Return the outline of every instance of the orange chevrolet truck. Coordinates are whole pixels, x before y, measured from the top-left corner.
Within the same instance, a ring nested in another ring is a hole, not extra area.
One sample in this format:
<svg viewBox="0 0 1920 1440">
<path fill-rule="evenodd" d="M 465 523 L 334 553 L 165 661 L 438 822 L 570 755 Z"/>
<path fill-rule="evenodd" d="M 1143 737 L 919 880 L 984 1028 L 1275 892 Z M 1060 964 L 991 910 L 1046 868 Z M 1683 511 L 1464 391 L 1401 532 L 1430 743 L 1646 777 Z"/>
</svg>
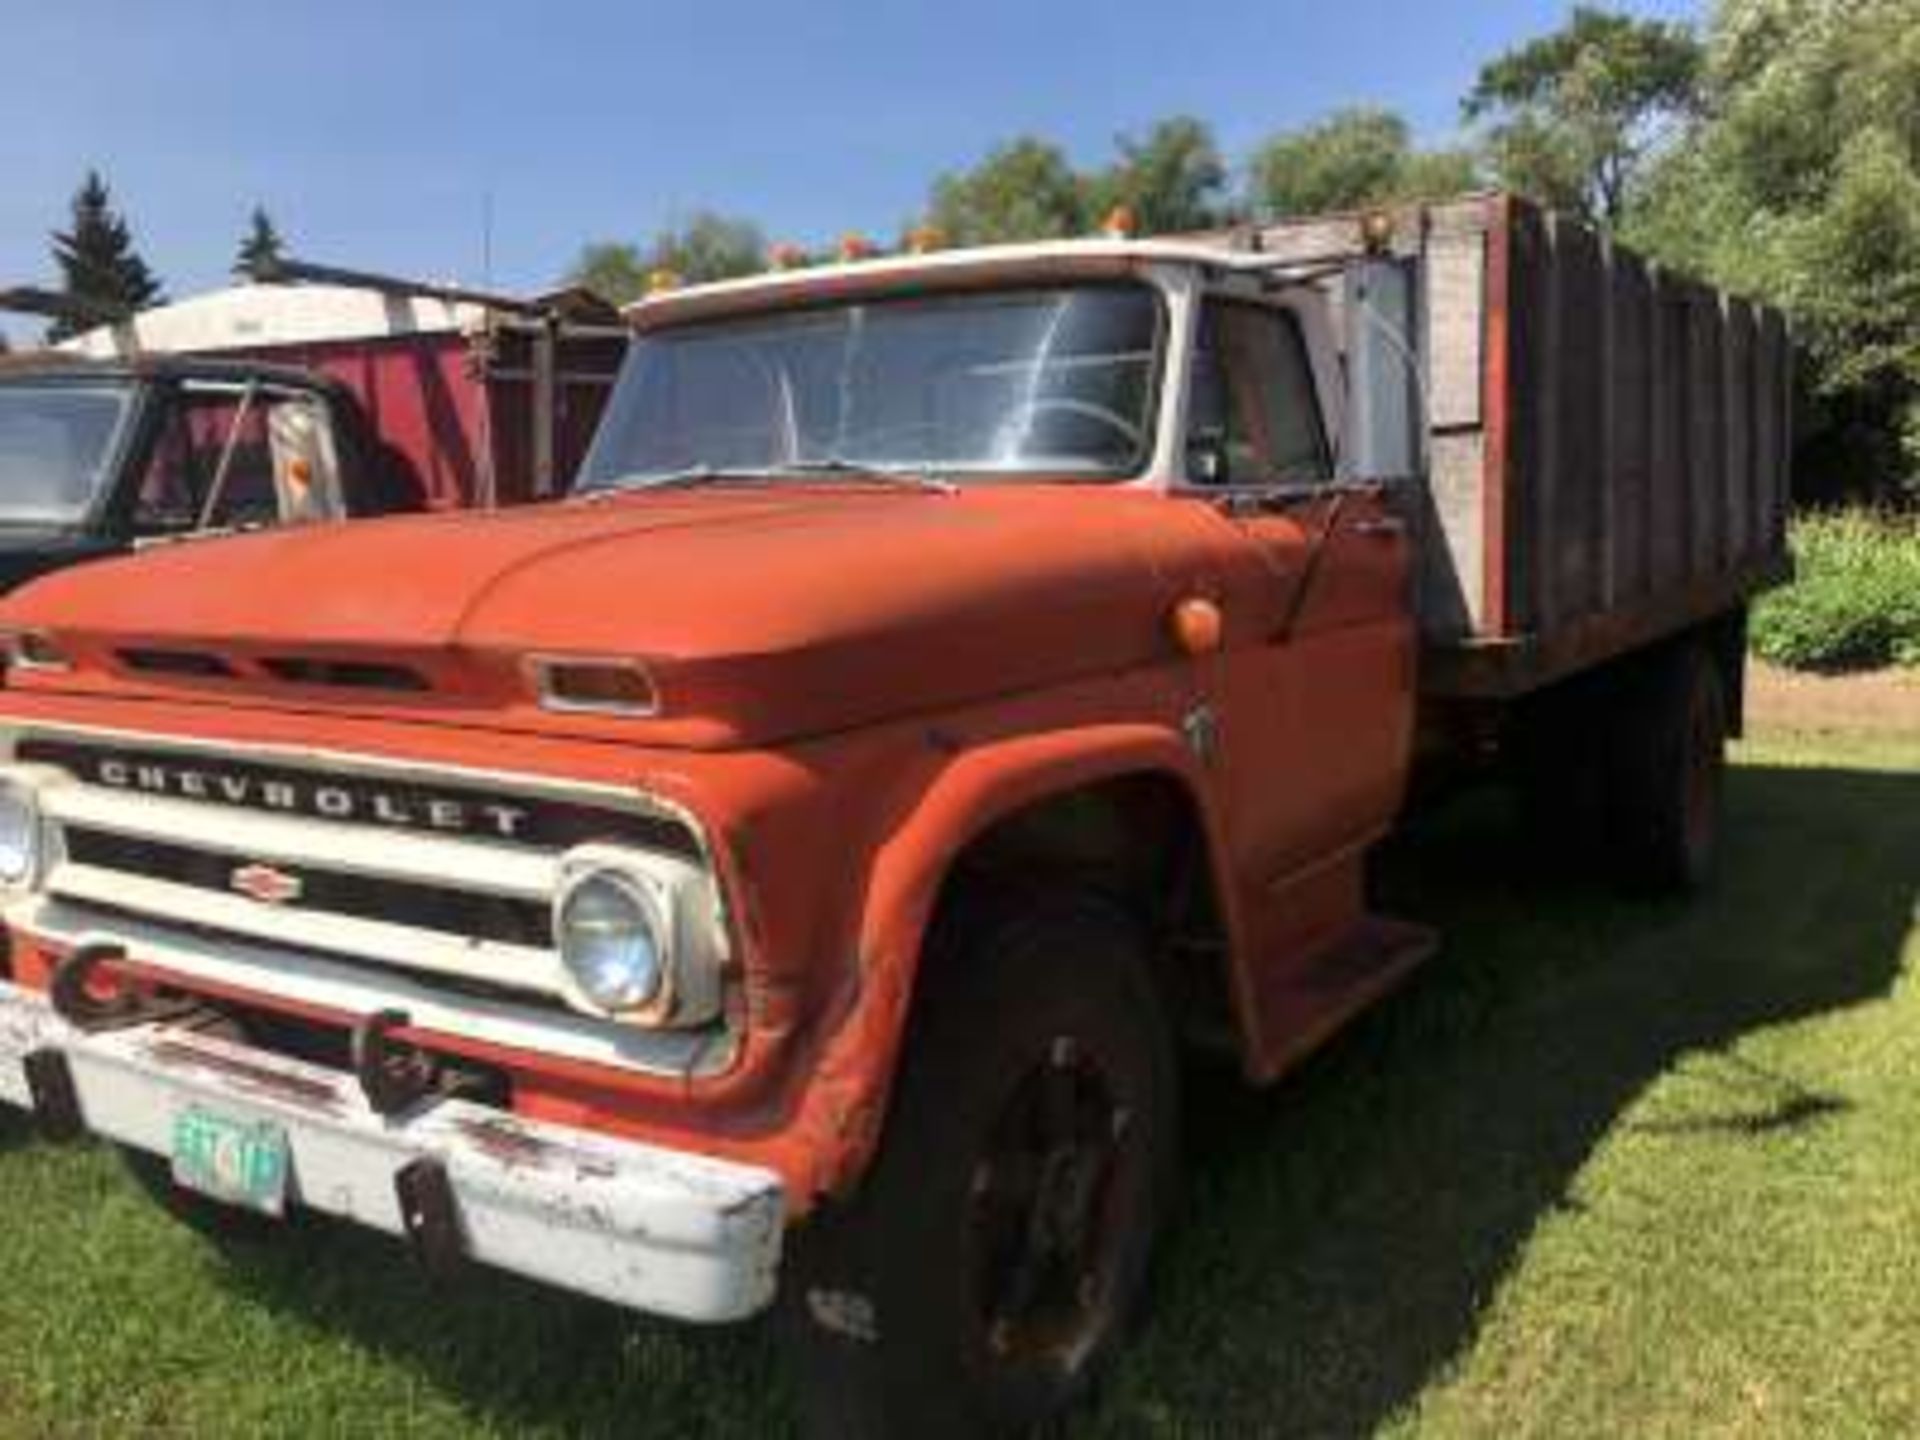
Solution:
<svg viewBox="0 0 1920 1440">
<path fill-rule="evenodd" d="M 1673 275 L 1510 196 L 1482 197 L 1177 241 L 1107 238 L 893 256 L 655 293 L 631 309 L 632 349 L 572 494 L 542 506 L 271 532 L 106 562 L 45 578 L 5 599 L 7 765 L 0 772 L 0 1095 L 52 1137 L 103 1136 L 176 1215 L 220 1235 L 312 1210 L 401 1236 L 434 1269 L 480 1263 L 686 1322 L 733 1322 L 778 1305 L 811 1423 L 827 1434 L 1013 1430 L 1072 1403 L 1115 1352 L 1173 1189 L 1183 1052 L 1226 1048 L 1252 1082 L 1273 1081 L 1433 950 L 1428 931 L 1369 911 L 1367 855 L 1403 814 L 1415 770 L 1515 776 L 1540 819 L 1593 840 L 1639 884 L 1696 885 L 1710 865 L 1724 737 L 1740 727 L 1745 603 L 1783 573 L 1791 352 L 1780 316 Z"/>
</svg>

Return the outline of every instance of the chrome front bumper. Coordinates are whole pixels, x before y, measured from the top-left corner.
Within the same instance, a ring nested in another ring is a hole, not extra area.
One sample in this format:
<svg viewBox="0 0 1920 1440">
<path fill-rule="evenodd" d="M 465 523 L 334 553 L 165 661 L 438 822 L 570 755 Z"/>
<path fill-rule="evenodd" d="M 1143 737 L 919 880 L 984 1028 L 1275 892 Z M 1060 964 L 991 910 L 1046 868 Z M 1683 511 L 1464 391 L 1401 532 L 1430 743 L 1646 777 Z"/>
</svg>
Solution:
<svg viewBox="0 0 1920 1440">
<path fill-rule="evenodd" d="M 527 1120 L 459 1099 L 428 1100 L 398 1117 L 384 1118 L 369 1108 L 352 1076 L 162 1023 L 84 1034 L 56 1015 L 40 994 L 0 982 L 0 1105 L 45 1108 L 48 1074 L 61 1078 L 85 1130 L 140 1150 L 167 1155 L 176 1114 L 188 1106 L 282 1127 L 289 1141 L 293 1203 L 419 1242 L 422 1225 L 408 1180 L 427 1167 L 447 1213 L 438 1217 L 433 1248 L 613 1303 L 686 1321 L 724 1323 L 762 1310 L 774 1295 L 784 1226 L 784 1199 L 779 1177 L 763 1169 Z"/>
</svg>

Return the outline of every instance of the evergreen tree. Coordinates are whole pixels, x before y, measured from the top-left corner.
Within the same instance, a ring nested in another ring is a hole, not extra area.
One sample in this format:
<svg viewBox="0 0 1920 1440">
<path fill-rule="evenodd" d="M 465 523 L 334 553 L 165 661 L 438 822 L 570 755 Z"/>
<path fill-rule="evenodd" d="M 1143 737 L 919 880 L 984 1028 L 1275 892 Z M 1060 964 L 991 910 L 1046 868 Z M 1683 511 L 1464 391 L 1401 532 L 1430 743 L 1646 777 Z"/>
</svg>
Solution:
<svg viewBox="0 0 1920 1440">
<path fill-rule="evenodd" d="M 52 233 L 52 253 L 63 275 L 65 293 L 91 313 L 128 314 L 164 299 L 160 282 L 136 251 L 125 219 L 112 208 L 109 189 L 97 171 L 90 170 L 72 202 L 71 230 Z M 64 339 L 85 327 L 85 321 L 57 319 L 49 330 L 49 340 Z"/>
<path fill-rule="evenodd" d="M 285 258 L 285 242 L 263 206 L 257 205 L 252 209 L 248 231 L 238 249 L 231 272 L 237 277 L 259 283 L 270 281 L 276 277 L 279 265 Z"/>
</svg>

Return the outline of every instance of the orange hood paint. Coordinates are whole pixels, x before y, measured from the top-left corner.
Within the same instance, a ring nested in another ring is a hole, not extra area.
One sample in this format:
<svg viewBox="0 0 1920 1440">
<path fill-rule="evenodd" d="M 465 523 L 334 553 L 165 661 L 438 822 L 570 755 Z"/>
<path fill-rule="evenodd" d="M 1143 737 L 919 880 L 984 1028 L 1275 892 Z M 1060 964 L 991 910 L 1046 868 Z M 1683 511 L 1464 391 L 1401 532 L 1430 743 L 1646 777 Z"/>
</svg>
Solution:
<svg viewBox="0 0 1920 1440">
<path fill-rule="evenodd" d="M 77 675 L 19 677 L 34 688 L 110 685 L 123 694 L 187 686 L 200 700 L 253 705 L 317 704 L 452 718 L 448 697 L 278 695 L 269 683 L 178 681 L 111 671 L 110 649 L 122 644 L 362 657 L 465 659 L 498 678 L 529 652 L 641 657 L 654 668 L 663 714 L 653 722 L 554 716 L 487 696 L 487 721 L 579 733 L 583 725 L 653 743 L 716 747 L 761 744 L 1125 668 L 1170 654 L 1167 611 L 1204 555 L 1215 573 L 1231 548 L 1227 529 L 1210 510 L 1128 490 L 1034 485 L 981 487 L 954 493 L 796 482 L 665 491 L 478 514 L 406 518 L 174 546 L 60 573 L 17 592 L 0 607 L 0 624 L 48 629 L 82 661 Z"/>
</svg>

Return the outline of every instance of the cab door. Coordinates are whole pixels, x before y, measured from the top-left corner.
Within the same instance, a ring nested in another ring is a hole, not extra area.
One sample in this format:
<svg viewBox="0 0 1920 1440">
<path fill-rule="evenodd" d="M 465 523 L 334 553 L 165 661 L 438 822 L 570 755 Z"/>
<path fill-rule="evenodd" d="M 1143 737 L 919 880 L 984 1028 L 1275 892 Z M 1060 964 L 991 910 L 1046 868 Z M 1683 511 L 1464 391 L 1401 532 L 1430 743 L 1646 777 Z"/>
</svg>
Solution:
<svg viewBox="0 0 1920 1440">
<path fill-rule="evenodd" d="M 1311 311 L 1273 300 L 1214 294 L 1202 299 L 1190 366 L 1186 460 L 1188 486 L 1208 497 L 1237 540 L 1242 562 L 1227 604 L 1254 613 L 1257 623 L 1227 655 L 1220 721 L 1228 814 L 1253 914 L 1270 907 L 1284 926 L 1357 907 L 1358 855 L 1390 822 L 1402 799 L 1411 748 L 1414 664 L 1409 535 L 1387 489 L 1338 480 L 1323 395 L 1331 389 L 1330 363 L 1309 346 Z M 1310 903 L 1299 900 L 1326 876 Z"/>
</svg>

